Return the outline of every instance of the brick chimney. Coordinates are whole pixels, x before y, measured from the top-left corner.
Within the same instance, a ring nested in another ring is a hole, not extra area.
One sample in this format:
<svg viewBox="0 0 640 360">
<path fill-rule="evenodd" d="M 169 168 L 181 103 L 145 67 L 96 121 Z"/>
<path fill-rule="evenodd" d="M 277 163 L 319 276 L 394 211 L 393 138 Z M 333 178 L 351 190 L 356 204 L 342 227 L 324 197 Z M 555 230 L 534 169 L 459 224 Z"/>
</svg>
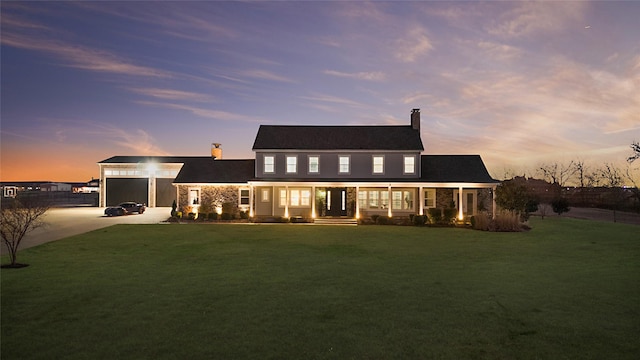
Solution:
<svg viewBox="0 0 640 360">
<path fill-rule="evenodd" d="M 221 144 L 219 143 L 212 143 L 211 152 L 213 159 L 222 159 L 222 153 Z"/>
<path fill-rule="evenodd" d="M 411 126 L 414 130 L 419 131 L 420 131 L 420 109 L 416 108 L 417 109 L 412 109 L 411 116 Z"/>
</svg>

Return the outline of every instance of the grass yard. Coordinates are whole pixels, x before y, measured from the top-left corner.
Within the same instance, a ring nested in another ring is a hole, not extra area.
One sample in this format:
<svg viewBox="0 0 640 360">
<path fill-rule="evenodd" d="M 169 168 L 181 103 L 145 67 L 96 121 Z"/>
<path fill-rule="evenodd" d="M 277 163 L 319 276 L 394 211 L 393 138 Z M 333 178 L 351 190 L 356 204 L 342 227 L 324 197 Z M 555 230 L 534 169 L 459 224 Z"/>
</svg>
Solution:
<svg viewBox="0 0 640 360">
<path fill-rule="evenodd" d="M 533 230 L 525 233 L 488 233 L 462 229 L 379 226 L 344 227 L 288 225 L 119 225 L 21 251 L 17 260 L 31 265 L 24 269 L 1 269 L 1 359 L 468 359 L 637 359 L 640 349 L 640 226 L 567 219 L 532 219 Z"/>
</svg>

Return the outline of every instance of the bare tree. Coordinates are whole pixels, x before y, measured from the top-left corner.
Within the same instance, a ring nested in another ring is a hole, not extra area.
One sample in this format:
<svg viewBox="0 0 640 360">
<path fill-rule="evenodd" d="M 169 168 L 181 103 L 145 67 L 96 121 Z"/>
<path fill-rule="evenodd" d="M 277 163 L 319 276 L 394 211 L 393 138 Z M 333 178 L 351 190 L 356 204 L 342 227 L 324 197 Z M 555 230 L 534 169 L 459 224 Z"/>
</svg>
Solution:
<svg viewBox="0 0 640 360">
<path fill-rule="evenodd" d="M 26 234 L 44 225 L 42 217 L 50 207 L 44 204 L 26 201 L 23 203 L 16 199 L 10 201 L 3 201 L 0 213 L 0 236 L 9 253 L 11 264 L 2 267 L 22 267 L 27 265 L 17 263 L 17 253 L 19 246 Z"/>
<path fill-rule="evenodd" d="M 547 164 L 543 164 L 539 166 L 538 170 L 547 181 L 560 185 L 561 187 L 565 186 L 568 181 L 574 174 L 577 170 L 573 160 L 566 164 L 553 163 Z"/>
<path fill-rule="evenodd" d="M 635 160 L 640 159 L 640 142 L 634 141 L 636 142 L 632 142 L 632 144 L 630 146 L 634 154 L 630 156 L 627 160 L 630 163 L 634 162 Z"/>
<path fill-rule="evenodd" d="M 625 195 L 623 190 L 621 186 L 623 182 L 623 178 L 621 173 L 619 169 L 614 165 L 605 163 L 603 168 L 600 169 L 600 177 L 604 185 L 609 188 L 609 199 L 613 206 L 613 221 L 616 222 L 617 220 L 617 211 L 618 207 L 625 199 Z"/>
</svg>

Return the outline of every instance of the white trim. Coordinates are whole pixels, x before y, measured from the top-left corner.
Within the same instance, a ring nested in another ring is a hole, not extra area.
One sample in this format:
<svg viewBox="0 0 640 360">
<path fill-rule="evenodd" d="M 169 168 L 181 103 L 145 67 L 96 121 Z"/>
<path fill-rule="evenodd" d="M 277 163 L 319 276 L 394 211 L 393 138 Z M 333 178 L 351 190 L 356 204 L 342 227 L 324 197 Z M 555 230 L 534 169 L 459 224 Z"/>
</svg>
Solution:
<svg viewBox="0 0 640 360">
<path fill-rule="evenodd" d="M 319 155 L 307 155 L 307 174 L 310 175 L 319 175 L 320 173 L 320 160 L 321 156 Z M 310 161 L 311 158 L 317 158 L 317 171 L 315 172 L 311 172 L 310 169 L 311 162 Z"/>
<path fill-rule="evenodd" d="M 383 154 L 373 154 L 371 159 L 372 169 L 371 173 L 375 176 L 384 176 L 385 174 L 385 155 Z M 375 161 L 377 157 L 382 159 L 382 171 L 380 172 L 376 172 L 376 165 Z"/>
<path fill-rule="evenodd" d="M 275 174 L 276 172 L 276 156 L 272 154 L 263 154 L 262 165 L 262 173 L 265 174 Z M 273 160 L 273 167 L 272 171 L 266 171 L 266 159 L 267 157 L 271 157 Z"/>
<path fill-rule="evenodd" d="M 414 175 L 417 173 L 416 168 L 417 168 L 416 159 L 416 155 L 406 155 L 406 153 L 403 157 L 403 161 L 402 165 L 403 171 L 403 175 Z M 406 159 L 409 158 L 413 158 L 413 172 L 406 172 Z"/>
<path fill-rule="evenodd" d="M 351 155 L 349 154 L 338 154 L 338 165 L 337 174 L 340 175 L 350 175 L 351 173 Z M 346 172 L 342 172 L 341 169 L 341 164 L 340 162 L 341 158 L 347 158 L 348 160 L 347 166 L 348 164 L 348 169 Z"/>
<path fill-rule="evenodd" d="M 296 155 L 285 155 L 285 173 L 288 174 L 297 174 L 298 172 L 298 156 Z M 289 159 L 294 159 L 294 171 L 289 171 Z"/>
</svg>

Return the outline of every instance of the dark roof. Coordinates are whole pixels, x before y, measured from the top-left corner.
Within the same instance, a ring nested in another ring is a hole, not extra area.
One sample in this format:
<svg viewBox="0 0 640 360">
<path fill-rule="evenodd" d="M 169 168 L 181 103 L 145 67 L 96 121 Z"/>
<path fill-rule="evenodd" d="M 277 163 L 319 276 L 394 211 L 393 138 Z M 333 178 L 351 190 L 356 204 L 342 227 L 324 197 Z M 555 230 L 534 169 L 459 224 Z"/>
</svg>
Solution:
<svg viewBox="0 0 640 360">
<path fill-rule="evenodd" d="M 254 177 L 255 167 L 255 162 L 253 159 L 243 160 L 231 160 L 219 159 L 215 160 L 211 157 L 195 157 L 187 159 L 174 181 L 174 183 L 196 183 L 200 184 L 207 183 L 246 183 Z"/>
<path fill-rule="evenodd" d="M 499 183 L 499 181 L 492 178 L 488 172 L 480 156 L 478 155 L 424 155 L 421 157 L 422 167 L 421 181 L 428 182 L 455 182 L 478 183 Z"/>
<path fill-rule="evenodd" d="M 305 150 L 405 150 L 420 151 L 424 150 L 419 131 L 415 130 L 410 126 L 283 126 L 261 125 L 259 129 L 252 150 L 282 150 L 286 149 Z"/>
<path fill-rule="evenodd" d="M 101 161 L 98 163 L 151 163 L 149 162 L 158 163 L 184 163 L 190 159 L 199 158 L 207 158 L 211 159 L 210 156 L 199 157 L 189 156 L 115 156 Z"/>
</svg>

